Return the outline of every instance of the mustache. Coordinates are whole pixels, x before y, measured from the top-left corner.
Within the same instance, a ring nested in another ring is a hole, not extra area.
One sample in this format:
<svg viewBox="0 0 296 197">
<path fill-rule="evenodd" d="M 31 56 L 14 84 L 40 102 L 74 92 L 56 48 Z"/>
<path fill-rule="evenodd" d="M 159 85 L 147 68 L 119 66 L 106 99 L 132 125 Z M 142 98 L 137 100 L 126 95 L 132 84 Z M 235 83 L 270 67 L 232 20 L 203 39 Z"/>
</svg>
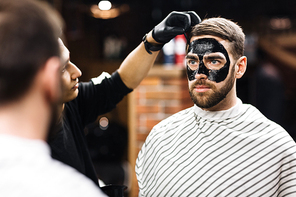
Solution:
<svg viewBox="0 0 296 197">
<path fill-rule="evenodd" d="M 207 86 L 211 88 L 216 87 L 214 85 L 206 80 L 197 80 L 191 85 L 193 86 L 202 85 Z"/>
</svg>

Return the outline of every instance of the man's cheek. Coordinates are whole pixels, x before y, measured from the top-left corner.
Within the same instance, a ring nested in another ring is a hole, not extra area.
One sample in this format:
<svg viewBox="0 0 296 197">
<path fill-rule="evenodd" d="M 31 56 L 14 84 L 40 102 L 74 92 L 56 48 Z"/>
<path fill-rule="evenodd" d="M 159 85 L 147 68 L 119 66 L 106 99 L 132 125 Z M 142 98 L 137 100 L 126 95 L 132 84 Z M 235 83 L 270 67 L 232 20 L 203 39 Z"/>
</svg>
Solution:
<svg viewBox="0 0 296 197">
<path fill-rule="evenodd" d="M 229 64 L 224 65 L 221 69 L 217 70 L 210 70 L 208 78 L 209 80 L 214 81 L 217 83 L 221 82 L 225 80 L 228 74 L 229 70 Z"/>
</svg>

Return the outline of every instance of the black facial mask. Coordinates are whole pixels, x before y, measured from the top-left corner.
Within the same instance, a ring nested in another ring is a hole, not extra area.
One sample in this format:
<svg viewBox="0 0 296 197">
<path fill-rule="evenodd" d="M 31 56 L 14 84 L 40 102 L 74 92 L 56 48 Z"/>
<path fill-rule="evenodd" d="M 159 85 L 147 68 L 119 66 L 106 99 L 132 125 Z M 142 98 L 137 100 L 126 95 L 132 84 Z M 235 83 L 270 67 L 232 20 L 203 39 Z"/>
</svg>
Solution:
<svg viewBox="0 0 296 197">
<path fill-rule="evenodd" d="M 229 70 L 230 62 L 228 54 L 226 50 L 223 45 L 216 40 L 212 38 L 204 38 L 196 40 L 195 40 L 190 43 L 188 49 L 188 53 L 190 52 L 198 55 L 200 64 L 196 70 L 191 70 L 187 64 L 187 71 L 188 79 L 191 81 L 195 79 L 195 75 L 198 74 L 205 74 L 208 78 L 209 80 L 214 81 L 218 83 L 225 80 L 228 74 Z M 226 60 L 227 61 L 223 67 L 218 70 L 210 69 L 209 69 L 204 65 L 203 58 L 205 54 L 211 53 L 215 53 L 216 52 L 220 52 L 225 56 Z"/>
</svg>

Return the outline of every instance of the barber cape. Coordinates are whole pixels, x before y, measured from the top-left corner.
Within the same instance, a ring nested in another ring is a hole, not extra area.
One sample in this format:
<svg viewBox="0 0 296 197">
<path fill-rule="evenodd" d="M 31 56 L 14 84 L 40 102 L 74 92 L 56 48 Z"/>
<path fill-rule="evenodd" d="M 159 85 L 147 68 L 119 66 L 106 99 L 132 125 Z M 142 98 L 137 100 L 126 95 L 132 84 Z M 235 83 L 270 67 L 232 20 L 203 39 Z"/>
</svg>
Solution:
<svg viewBox="0 0 296 197">
<path fill-rule="evenodd" d="M 154 127 L 143 145 L 136 162 L 136 170 L 139 186 L 139 196 L 296 196 L 296 146 L 294 141 L 282 127 L 264 117 L 256 108 L 248 104 L 244 104 L 238 99 L 236 105 L 228 110 L 215 112 L 205 111 L 196 106 L 181 111 L 162 121 Z"/>
</svg>

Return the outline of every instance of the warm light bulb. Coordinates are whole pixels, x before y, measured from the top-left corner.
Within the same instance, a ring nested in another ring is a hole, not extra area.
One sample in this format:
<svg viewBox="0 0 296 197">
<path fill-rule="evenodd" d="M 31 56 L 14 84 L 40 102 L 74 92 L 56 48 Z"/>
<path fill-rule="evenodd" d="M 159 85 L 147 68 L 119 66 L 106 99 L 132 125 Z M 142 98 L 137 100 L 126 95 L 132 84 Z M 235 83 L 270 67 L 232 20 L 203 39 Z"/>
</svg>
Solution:
<svg viewBox="0 0 296 197">
<path fill-rule="evenodd" d="M 98 6 L 100 10 L 110 10 L 112 6 L 111 2 L 106 0 L 103 0 L 99 2 Z"/>
<path fill-rule="evenodd" d="M 109 123 L 109 122 L 108 118 L 104 117 L 102 117 L 99 121 L 100 128 L 103 130 L 104 130 L 108 129 Z"/>
</svg>

